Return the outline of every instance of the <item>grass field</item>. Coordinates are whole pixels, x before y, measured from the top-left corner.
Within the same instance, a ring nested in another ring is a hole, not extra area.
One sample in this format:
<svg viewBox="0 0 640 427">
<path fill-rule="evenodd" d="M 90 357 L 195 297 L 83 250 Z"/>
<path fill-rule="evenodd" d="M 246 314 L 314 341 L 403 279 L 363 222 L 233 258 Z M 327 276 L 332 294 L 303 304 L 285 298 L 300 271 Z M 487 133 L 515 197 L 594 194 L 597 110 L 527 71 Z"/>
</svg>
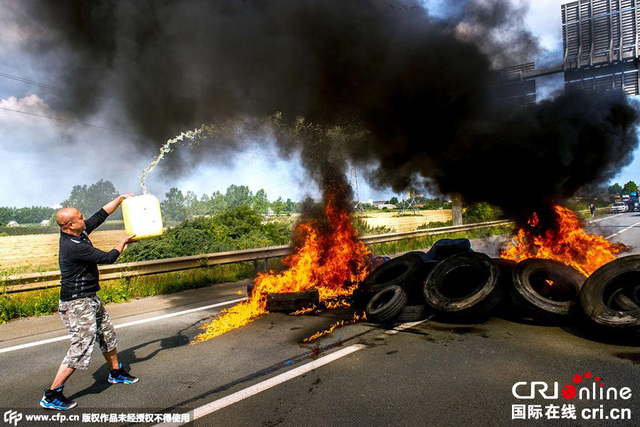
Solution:
<svg viewBox="0 0 640 427">
<path fill-rule="evenodd" d="M 429 222 L 442 221 L 448 221 L 452 220 L 452 212 L 450 209 L 442 210 L 425 210 L 419 211 L 420 216 L 399 216 L 397 212 L 366 212 L 362 218 L 371 227 L 385 226 L 393 229 L 397 232 L 411 231 L 416 230 L 419 226 Z"/>
<path fill-rule="evenodd" d="M 9 236 L 0 237 L 0 271 L 15 273 L 58 270 L 58 248 L 59 234 L 41 234 L 39 235 Z M 451 210 L 436 210 L 432 211 L 420 211 L 421 216 L 400 216 L 395 212 L 367 212 L 363 218 L 371 227 L 386 226 L 398 232 L 415 230 L 420 225 L 434 221 L 446 221 L 451 220 Z M 125 230 L 113 230 L 103 231 L 97 230 L 90 234 L 91 240 L 95 247 L 107 251 L 113 248 L 125 235 Z"/>
</svg>

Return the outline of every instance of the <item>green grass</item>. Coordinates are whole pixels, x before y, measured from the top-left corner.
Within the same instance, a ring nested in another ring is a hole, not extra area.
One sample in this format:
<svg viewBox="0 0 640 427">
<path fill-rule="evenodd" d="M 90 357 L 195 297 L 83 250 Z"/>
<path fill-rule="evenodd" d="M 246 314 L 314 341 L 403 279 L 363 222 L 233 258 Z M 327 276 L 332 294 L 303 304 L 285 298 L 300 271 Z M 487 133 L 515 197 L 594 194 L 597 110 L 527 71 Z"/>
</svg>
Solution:
<svg viewBox="0 0 640 427">
<path fill-rule="evenodd" d="M 205 287 L 224 282 L 234 282 L 255 276 L 254 263 L 248 262 L 209 267 L 155 275 L 126 278 L 101 282 L 101 290 L 97 293 L 106 304 L 125 302 L 132 299 L 173 293 L 185 290 Z M 10 294 L 3 292 L 0 296 L 0 323 L 5 323 L 12 319 L 23 317 L 48 315 L 57 312 L 59 295 L 59 288 L 51 288 L 42 290 Z M 268 268 L 275 270 L 281 267 L 279 259 L 269 260 Z"/>
<path fill-rule="evenodd" d="M 462 238 L 472 239 L 488 237 L 494 235 L 508 234 L 513 232 L 513 227 L 505 226 L 507 227 L 496 227 L 488 229 L 473 230 L 464 232 L 451 233 L 403 240 L 392 242 L 382 243 L 369 245 L 370 250 L 377 255 L 388 255 L 415 250 L 419 250 L 429 248 L 437 241 L 441 239 L 447 238 L 451 239 Z"/>
</svg>

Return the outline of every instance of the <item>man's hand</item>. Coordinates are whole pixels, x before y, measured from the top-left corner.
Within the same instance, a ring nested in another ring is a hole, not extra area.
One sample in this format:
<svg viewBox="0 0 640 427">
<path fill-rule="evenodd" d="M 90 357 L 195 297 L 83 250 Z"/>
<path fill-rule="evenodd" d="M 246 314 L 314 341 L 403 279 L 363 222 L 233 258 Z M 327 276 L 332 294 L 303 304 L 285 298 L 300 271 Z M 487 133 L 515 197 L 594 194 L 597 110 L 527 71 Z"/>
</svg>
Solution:
<svg viewBox="0 0 640 427">
<path fill-rule="evenodd" d="M 133 235 L 127 236 L 119 243 L 115 246 L 115 249 L 122 253 L 124 249 L 127 244 L 136 242 L 135 238 L 136 236 L 134 233 Z"/>
<path fill-rule="evenodd" d="M 135 234 L 128 236 L 123 239 L 123 241 L 125 245 L 130 243 L 134 243 L 138 241 Z"/>
<path fill-rule="evenodd" d="M 118 208 L 124 199 L 135 196 L 135 194 L 131 193 L 127 193 L 117 197 L 105 205 L 103 207 L 104 210 L 110 215 Z"/>
</svg>

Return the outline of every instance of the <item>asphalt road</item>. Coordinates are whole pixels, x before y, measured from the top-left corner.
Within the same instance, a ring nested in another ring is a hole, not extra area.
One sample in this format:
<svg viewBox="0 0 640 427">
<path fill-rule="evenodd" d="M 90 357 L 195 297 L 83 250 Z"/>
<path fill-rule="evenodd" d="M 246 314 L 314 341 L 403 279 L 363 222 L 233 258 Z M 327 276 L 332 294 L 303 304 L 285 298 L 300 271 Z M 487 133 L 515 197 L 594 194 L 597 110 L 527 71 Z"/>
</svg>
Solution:
<svg viewBox="0 0 640 427">
<path fill-rule="evenodd" d="M 431 319 L 418 324 L 395 325 L 395 330 L 364 322 L 348 325 L 312 343 L 303 345 L 302 340 L 338 321 L 352 318 L 349 310 L 333 311 L 311 316 L 267 315 L 244 327 L 203 343 L 190 344 L 202 325 L 246 290 L 246 281 L 107 306 L 117 328 L 121 361 L 141 380 L 136 385 L 108 385 L 104 361 L 96 348 L 88 371 L 74 373 L 64 392 L 78 402 L 78 407 L 61 415 L 79 417 L 79 422 L 26 420 L 33 415 L 56 415 L 37 407 L 44 386 L 48 386 L 68 346 L 67 335 L 57 315 L 25 319 L 0 326 L 0 357 L 2 369 L 0 410 L 5 425 L 152 425 L 162 420 L 179 421 L 196 418 L 195 426 L 373 426 L 542 425 L 637 425 L 640 414 L 640 341 L 635 337 L 593 337 L 589 331 L 571 326 L 547 326 L 522 323 L 499 316 L 474 325 L 441 323 Z M 640 214 L 601 217 L 588 225 L 589 231 L 606 236 L 631 246 L 637 254 L 640 241 Z M 584 379 L 574 386 L 583 394 L 569 401 L 560 392 L 579 373 Z M 474 249 L 494 256 L 501 239 L 473 242 Z M 533 381 L 537 391 L 547 386 L 546 399 L 538 392 L 533 399 L 527 399 Z M 625 420 L 613 420 L 614 416 L 630 416 Z M 610 397 L 599 399 L 600 389 Z"/>
</svg>

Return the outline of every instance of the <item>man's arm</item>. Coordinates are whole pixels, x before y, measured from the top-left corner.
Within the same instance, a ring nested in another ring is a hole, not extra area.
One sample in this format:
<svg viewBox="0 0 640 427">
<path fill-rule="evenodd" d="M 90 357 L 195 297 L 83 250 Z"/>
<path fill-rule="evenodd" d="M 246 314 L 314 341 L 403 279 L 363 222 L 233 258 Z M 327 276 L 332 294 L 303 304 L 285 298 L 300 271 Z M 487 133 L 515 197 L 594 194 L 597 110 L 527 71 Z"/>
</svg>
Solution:
<svg viewBox="0 0 640 427">
<path fill-rule="evenodd" d="M 114 199 L 102 207 L 107 213 L 109 215 L 110 215 L 119 207 L 123 200 L 129 197 L 133 197 L 135 195 L 132 193 L 128 193 L 119 196 Z"/>
<path fill-rule="evenodd" d="M 109 252 L 105 252 L 90 245 L 91 244 L 81 243 L 75 250 L 74 258 L 79 261 L 91 262 L 97 264 L 113 264 L 121 254 L 127 244 L 134 240 L 135 235 L 131 236 L 127 236 L 120 242 Z"/>
</svg>

